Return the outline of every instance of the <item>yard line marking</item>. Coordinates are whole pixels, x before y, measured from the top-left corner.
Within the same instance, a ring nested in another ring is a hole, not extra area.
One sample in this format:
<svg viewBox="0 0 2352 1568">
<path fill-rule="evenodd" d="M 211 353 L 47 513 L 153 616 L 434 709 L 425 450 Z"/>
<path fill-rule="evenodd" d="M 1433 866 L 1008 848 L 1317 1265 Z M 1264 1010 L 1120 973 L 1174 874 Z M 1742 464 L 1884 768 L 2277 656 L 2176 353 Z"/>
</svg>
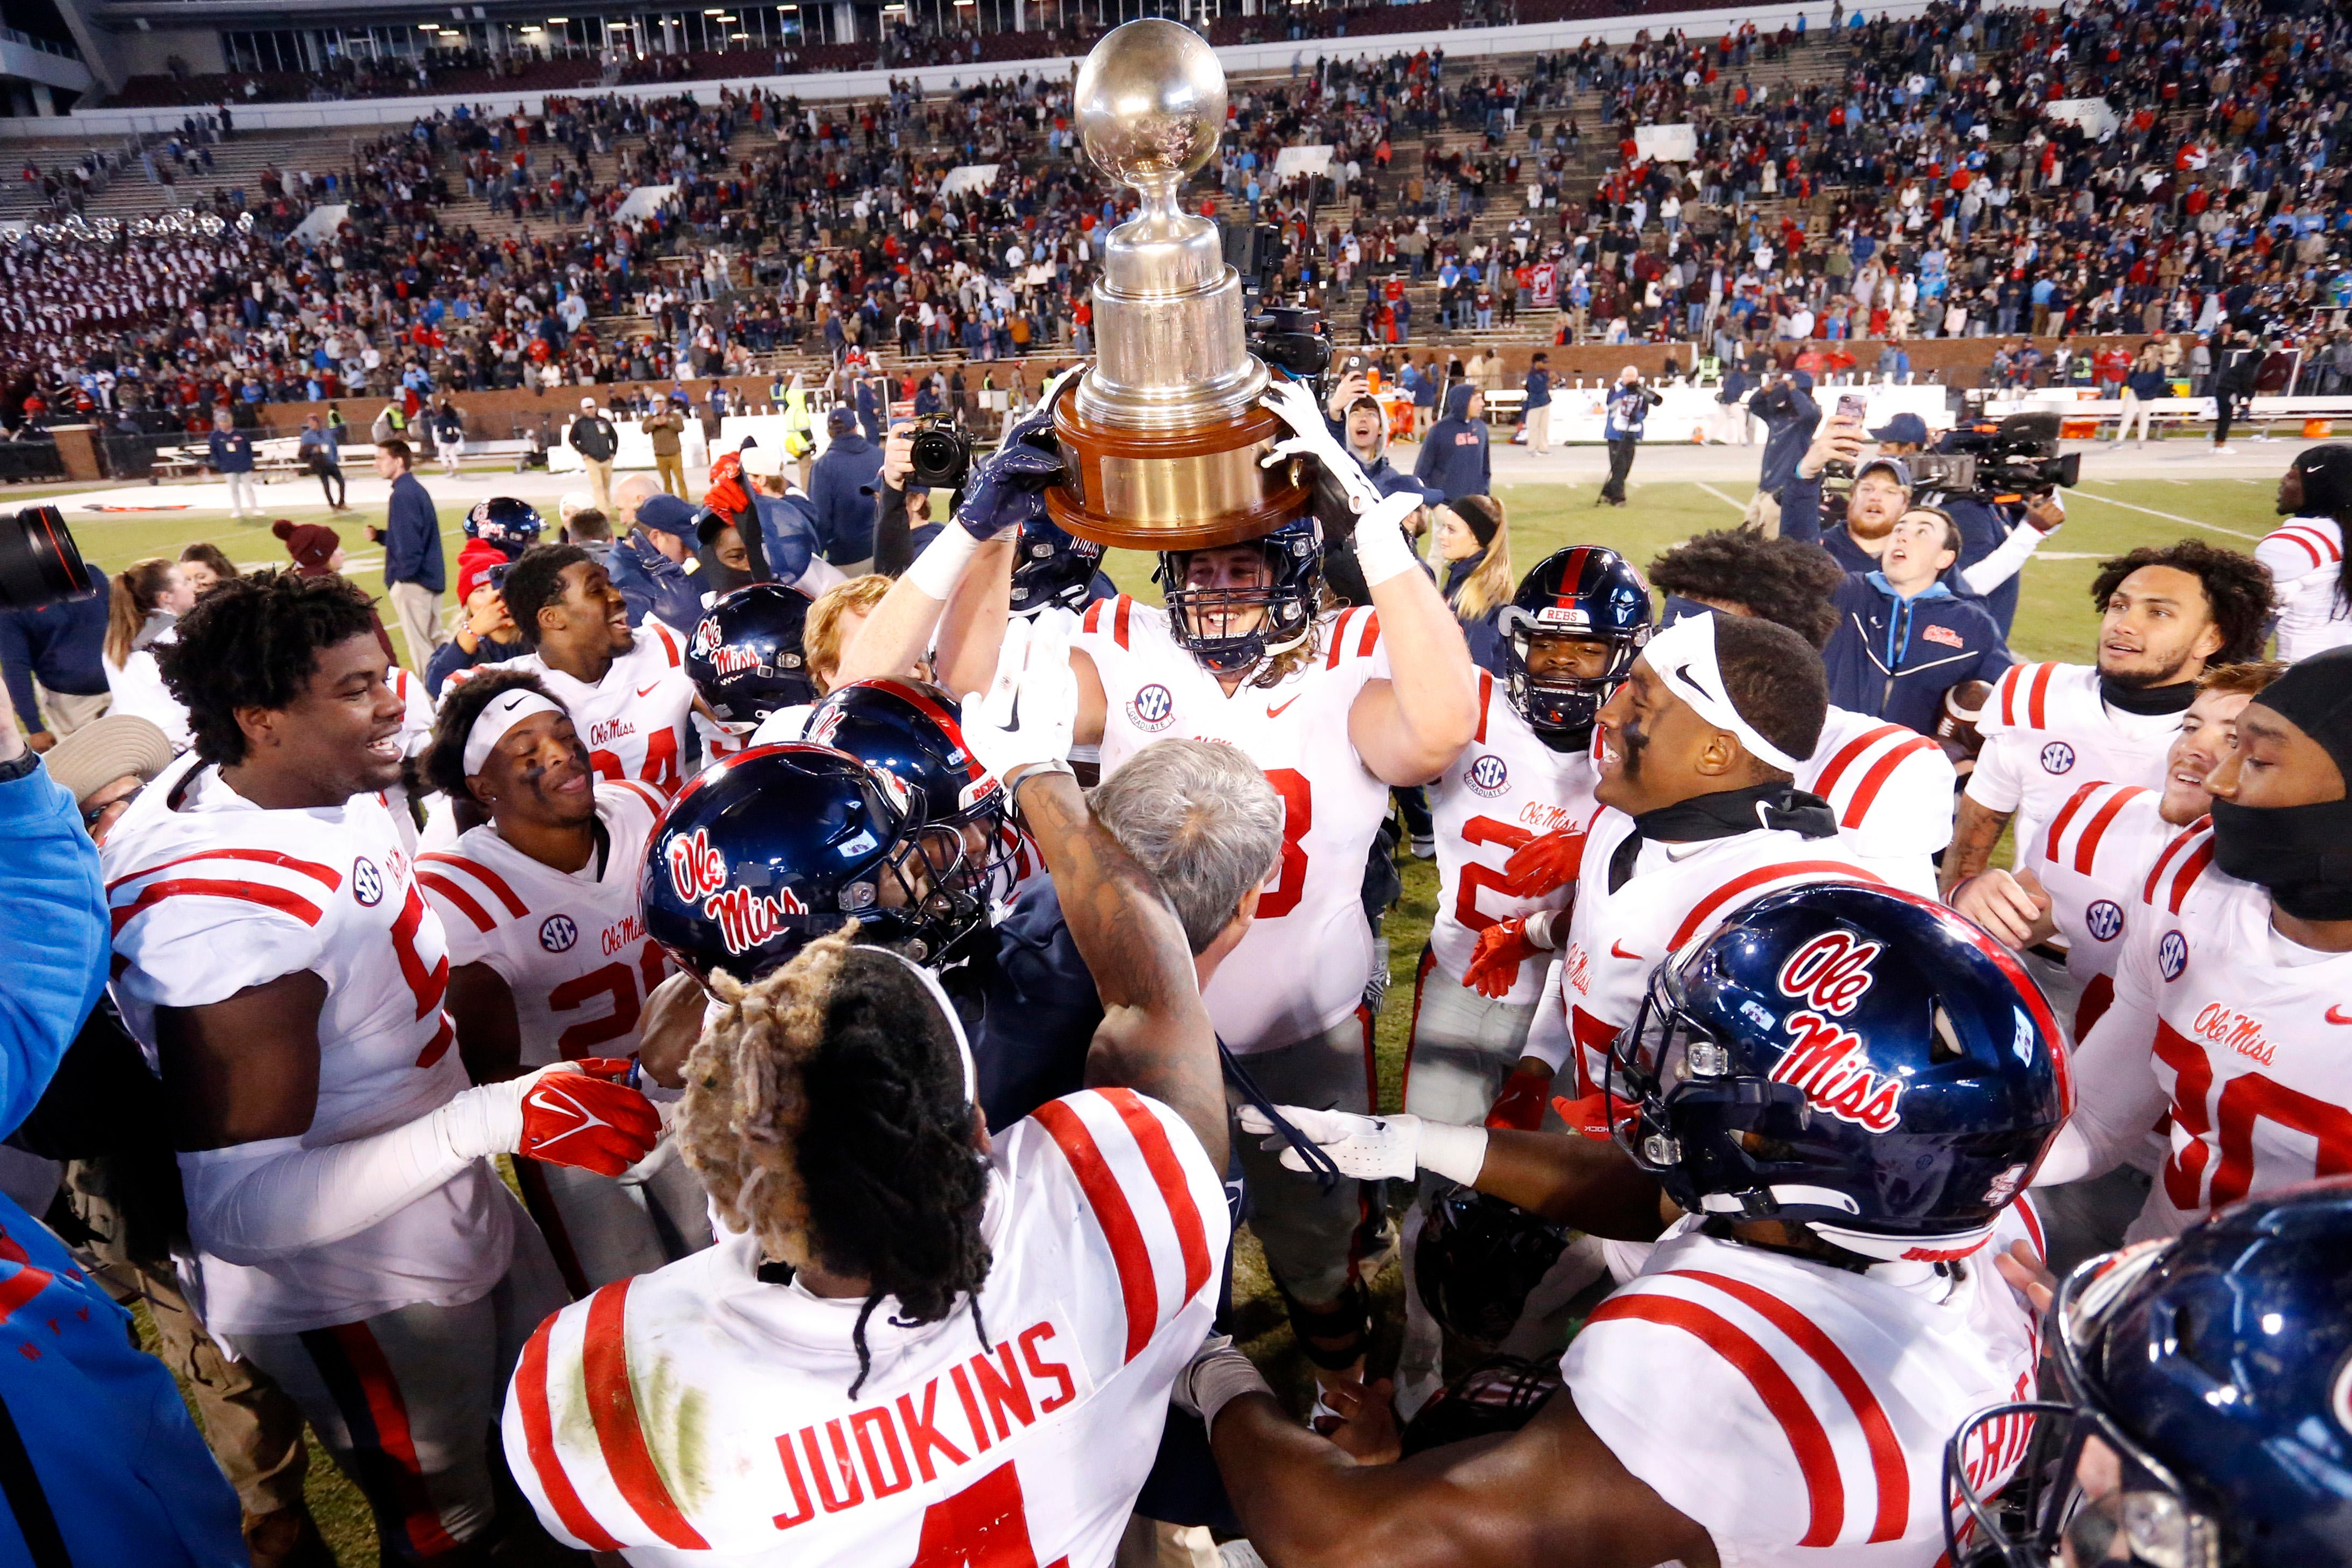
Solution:
<svg viewBox="0 0 2352 1568">
<path fill-rule="evenodd" d="M 2077 489 L 2074 493 L 2079 498 L 2098 500 L 2105 503 L 2187 525 L 2205 529 L 2236 538 L 2258 542 L 2262 537 L 2176 514 L 2126 502 L 2092 492 Z"/>
<path fill-rule="evenodd" d="M 1712 485 L 1703 482 L 1697 482 L 1696 487 L 1744 513 L 1747 509 L 1747 503 L 1735 500 Z"/>
</svg>

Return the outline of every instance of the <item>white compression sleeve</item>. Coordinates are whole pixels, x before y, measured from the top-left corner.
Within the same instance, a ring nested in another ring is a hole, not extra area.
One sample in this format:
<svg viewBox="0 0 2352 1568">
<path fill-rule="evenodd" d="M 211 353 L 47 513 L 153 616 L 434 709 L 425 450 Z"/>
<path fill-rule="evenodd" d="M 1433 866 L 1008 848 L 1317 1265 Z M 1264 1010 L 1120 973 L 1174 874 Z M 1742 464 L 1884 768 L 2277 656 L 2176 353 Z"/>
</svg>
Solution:
<svg viewBox="0 0 2352 1568">
<path fill-rule="evenodd" d="M 970 560 L 980 547 L 980 541 L 960 525 L 952 523 L 943 528 L 908 569 L 904 578 L 929 598 L 943 602 L 950 597 Z"/>
<path fill-rule="evenodd" d="M 536 1074 L 463 1091 L 439 1109 L 405 1124 L 349 1142 L 305 1149 L 299 1138 L 273 1139 L 178 1155 L 185 1190 L 191 1239 L 203 1250 L 231 1263 L 255 1265 L 289 1251 L 329 1244 L 365 1230 L 459 1174 L 477 1159 L 515 1150 L 522 1141 L 522 1094 Z"/>
<path fill-rule="evenodd" d="M 839 569 L 819 556 L 812 556 L 808 565 L 800 576 L 785 585 L 796 588 L 814 598 L 848 579 Z"/>
<path fill-rule="evenodd" d="M 1544 987 L 1521 1054 L 1545 1062 L 1557 1073 L 1565 1064 L 1575 1047 L 1567 1025 L 1562 963 L 1556 960 L 1548 968 Z"/>
<path fill-rule="evenodd" d="M 2031 523 L 2021 522 L 2016 525 L 2000 546 L 1960 574 L 1970 591 L 1981 596 L 2013 577 L 2039 547 L 2046 536 Z"/>
<path fill-rule="evenodd" d="M 1487 1130 L 1482 1126 L 1465 1127 L 1423 1120 L 1416 1153 L 1420 1169 L 1465 1186 L 1473 1186 L 1483 1167 L 1488 1142 Z"/>
</svg>

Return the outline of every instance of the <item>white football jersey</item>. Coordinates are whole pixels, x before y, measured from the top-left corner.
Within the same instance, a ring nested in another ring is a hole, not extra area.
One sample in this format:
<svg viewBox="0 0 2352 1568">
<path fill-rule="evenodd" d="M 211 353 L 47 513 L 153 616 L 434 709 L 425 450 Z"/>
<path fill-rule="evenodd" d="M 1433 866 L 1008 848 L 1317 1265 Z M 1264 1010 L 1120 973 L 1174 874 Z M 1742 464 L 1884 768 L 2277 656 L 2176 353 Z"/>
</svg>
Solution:
<svg viewBox="0 0 2352 1568">
<path fill-rule="evenodd" d="M 1579 1414 L 1627 1469 L 1711 1534 L 1724 1563 L 1774 1568 L 1931 1568 L 1946 1551 L 1945 1446 L 1969 1418 L 1993 1405 L 2033 1396 L 2039 1316 L 1994 1268 L 1991 1258 L 2020 1239 L 2042 1254 L 2042 1226 L 2025 1198 L 2004 1213 L 1988 1247 L 1943 1274 L 1925 1263 L 1879 1265 L 1861 1274 L 1706 1235 L 1695 1215 L 1667 1230 L 1639 1275 L 1597 1307 L 1564 1355 L 1562 1375 Z M 1979 1490 L 1997 1490 L 2024 1457 L 2032 1427 L 2024 1417 L 1979 1426 L 1963 1462 Z"/>
<path fill-rule="evenodd" d="M 1369 681 L 1389 679 L 1388 657 L 1372 611 L 1351 607 L 1321 623 L 1318 654 L 1273 688 L 1244 684 L 1229 697 L 1216 679 L 1172 639 L 1166 611 L 1121 596 L 1090 605 L 1073 645 L 1092 658 L 1107 699 L 1101 766 L 1106 776 L 1140 748 L 1160 739 L 1192 738 L 1234 744 L 1261 766 L 1286 805 L 1285 843 L 1276 872 L 1262 892 L 1255 923 L 1205 988 L 1204 999 L 1221 1038 L 1239 1054 L 1289 1045 L 1334 1028 L 1360 1006 L 1374 949 L 1360 897 L 1367 854 L 1389 806 L 1389 786 L 1362 766 L 1349 732 L 1354 700 Z"/>
<path fill-rule="evenodd" d="M 680 788 L 688 715 L 692 710 L 696 689 L 682 667 L 683 640 L 662 622 L 649 618 L 637 626 L 634 647 L 615 659 L 601 681 L 592 686 L 548 667 L 537 653 L 476 668 L 475 674 L 501 668 L 534 672 L 569 714 L 600 778 L 614 782 L 633 780 L 651 784 L 667 798 Z"/>
<path fill-rule="evenodd" d="M 1543 742 L 1512 705 L 1501 682 L 1484 669 L 1479 672 L 1480 721 L 1472 742 L 1427 789 L 1435 831 L 1440 894 L 1429 941 L 1437 965 L 1447 978 L 1460 984 L 1481 931 L 1499 921 L 1566 904 L 1572 884 L 1535 899 L 1512 898 L 1502 890 L 1502 870 L 1514 852 L 1538 836 L 1563 830 L 1580 837 L 1596 808 L 1591 795 L 1595 775 L 1588 750 L 1559 753 Z M 1542 988 L 1543 966 L 1525 962 L 1505 1002 L 1522 1005 L 1535 1001 Z"/>
<path fill-rule="evenodd" d="M 1657 964 L 1717 929 L 1726 917 L 1770 891 L 1827 880 L 1885 881 L 1853 855 L 1842 837 L 1809 839 L 1791 830 L 1763 830 L 1688 844 L 1643 843 L 1624 883 L 1610 889 L 1612 858 L 1634 828 L 1633 817 L 1603 806 L 1587 829 L 1581 872 L 1563 947 L 1529 1034 L 1527 1051 L 1559 1067 L 1572 1059 L 1576 1072 L 1570 1098 L 1581 1099 L 1599 1091 L 1612 1041 L 1636 1018 Z"/>
<path fill-rule="evenodd" d="M 2020 853 L 2019 868 L 2032 870 L 2053 900 L 2052 915 L 2067 947 L 2066 993 L 2044 984 L 2055 1012 L 2068 1027 L 2070 1040 L 2080 1041 L 2114 998 L 2113 978 L 2126 931 L 2137 924 L 2141 886 L 2155 859 L 2177 831 L 2159 816 L 2160 792 L 2138 785 L 2094 782 L 2079 785 L 2040 836 Z"/>
<path fill-rule="evenodd" d="M 2352 642 L 2352 612 L 2340 594 L 2344 544 L 2342 527 L 2333 517 L 2294 517 L 2258 543 L 2255 559 L 2270 569 L 2280 604 L 2277 626 L 2277 658 L 2291 661 Z"/>
<path fill-rule="evenodd" d="M 2109 707 L 2103 700 L 2095 667 L 2044 663 L 2015 666 L 2000 679 L 1978 722 L 1986 742 L 1966 788 L 1967 795 L 1992 811 L 2015 814 L 2016 843 L 2031 845 L 2076 788 L 2085 782 L 2114 782 L 2161 788 L 2165 759 L 2180 729 L 2178 712 L 2138 716 Z"/>
<path fill-rule="evenodd" d="M 2254 1194 L 2352 1171 L 2352 953 L 2325 952 L 2291 943 L 2273 931 L 2268 890 L 2228 877 L 2212 866 L 2212 829 L 2202 824 L 2179 835 L 2155 862 L 2141 888 L 2140 929 L 2126 941 L 2115 980 L 2115 999 L 2077 1052 L 2077 1117 L 2096 1125 L 2093 1141 L 2127 1149 L 2168 1101 L 2170 1154 L 2129 1239 L 2172 1236 L 2214 1209 Z"/>
<path fill-rule="evenodd" d="M 1108 1565 L 1156 1453 L 1171 1386 L 1212 1325 L 1229 1226 L 1223 1187 L 1194 1135 L 1170 1110 L 1117 1088 L 1055 1100 L 994 1139 L 984 1229 L 992 1260 L 980 1297 L 932 1325 L 901 1326 L 887 1301 L 866 1320 L 872 1367 L 863 1384 L 851 1333 L 864 1303 L 759 1279 L 756 1239 L 724 1233 L 715 1247 L 573 1303 L 542 1325 L 522 1354 L 503 1414 L 505 1446 L 517 1479 L 558 1538 L 649 1563 L 839 1564 L 1010 1562 Z"/>
<path fill-rule="evenodd" d="M 486 824 L 463 834 L 451 852 L 425 853 L 417 867 L 418 880 L 446 930 L 450 964 L 487 963 L 512 992 L 526 1069 L 583 1058 L 622 1058 L 635 1053 L 640 1007 L 667 973 L 666 954 L 646 934 L 638 892 L 646 845 L 661 816 L 663 801 L 651 785 L 632 782 L 595 784 L 596 808 L 609 838 L 601 877 L 593 860 L 575 873 L 562 873 L 527 856 Z"/>
<path fill-rule="evenodd" d="M 116 997 L 127 1026 L 152 1054 L 157 1007 L 201 1007 L 299 971 L 316 973 L 329 988 L 319 1023 L 320 1064 L 316 1110 L 302 1142 L 311 1148 L 384 1131 L 435 1110 L 468 1085 L 442 1004 L 449 967 L 442 924 L 419 894 L 399 830 L 379 795 L 357 795 L 340 808 L 266 811 L 245 799 L 192 753 L 159 775 L 116 824 L 100 853 L 114 932 Z M 487 1161 L 360 1234 L 250 1267 L 200 1257 L 207 1323 L 221 1333 L 290 1332 L 356 1321 L 418 1301 L 460 1304 L 488 1292 L 506 1271 L 512 1246 L 512 1205 Z"/>
<path fill-rule="evenodd" d="M 1951 841 L 1957 777 L 1953 765 L 1936 741 L 1906 727 L 1832 705 L 1812 755 L 1795 773 L 1795 787 L 1825 799 L 1837 817 L 1839 835 L 1848 850 L 1888 882 L 1931 898 L 1937 894 L 1934 858 Z"/>
</svg>

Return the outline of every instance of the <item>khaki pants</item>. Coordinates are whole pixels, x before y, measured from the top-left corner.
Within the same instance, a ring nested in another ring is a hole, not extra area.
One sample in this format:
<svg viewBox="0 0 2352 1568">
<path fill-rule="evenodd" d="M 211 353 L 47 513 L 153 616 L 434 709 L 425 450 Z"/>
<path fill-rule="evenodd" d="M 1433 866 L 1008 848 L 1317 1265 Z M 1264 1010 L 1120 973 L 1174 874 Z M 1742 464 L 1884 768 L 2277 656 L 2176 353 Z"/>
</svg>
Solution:
<svg viewBox="0 0 2352 1568">
<path fill-rule="evenodd" d="M 1530 448 L 1538 455 L 1548 455 L 1550 449 L 1550 405 L 1545 405 L 1527 411 L 1523 421 L 1528 425 Z"/>
<path fill-rule="evenodd" d="M 588 474 L 596 508 L 611 521 L 615 516 L 612 495 L 612 477 L 614 463 L 610 458 L 602 460 L 587 458 L 583 456 L 583 460 Z"/>
<path fill-rule="evenodd" d="M 387 584 L 386 594 L 394 608 L 405 643 L 411 667 L 422 673 L 433 649 L 449 637 L 440 620 L 439 595 L 415 583 L 403 582 Z"/>
<path fill-rule="evenodd" d="M 681 499 L 688 499 L 687 484 L 681 452 L 656 453 L 656 468 L 661 488 L 667 492 Z"/>
<path fill-rule="evenodd" d="M 60 741 L 103 714 L 110 702 L 110 692 L 101 692 L 91 695 L 69 694 L 52 691 L 36 681 L 35 688 L 40 717 L 46 728 Z"/>
</svg>

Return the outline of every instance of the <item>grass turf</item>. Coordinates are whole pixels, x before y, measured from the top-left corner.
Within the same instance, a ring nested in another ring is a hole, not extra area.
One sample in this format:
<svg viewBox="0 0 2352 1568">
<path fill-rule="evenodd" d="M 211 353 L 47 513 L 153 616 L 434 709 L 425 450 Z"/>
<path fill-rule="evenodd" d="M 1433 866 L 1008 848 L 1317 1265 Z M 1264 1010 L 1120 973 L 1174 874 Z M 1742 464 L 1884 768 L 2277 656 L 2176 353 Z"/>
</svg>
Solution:
<svg viewBox="0 0 2352 1568">
<path fill-rule="evenodd" d="M 2271 483 L 2225 479 L 2090 481 L 2068 495 L 2069 521 L 2026 569 L 2011 645 L 2021 658 L 2090 661 L 2096 623 L 2087 595 L 2099 561 L 2138 545 L 2190 537 L 2246 550 L 2275 522 Z M 1744 489 L 1643 477 L 1638 462 L 1627 508 L 1594 508 L 1592 485 L 1505 484 L 1498 490 L 1508 510 L 1512 560 L 1521 573 L 1546 553 L 1571 543 L 1605 543 L 1642 564 L 1678 540 L 1738 522 Z M 233 522 L 220 510 L 99 515 L 73 510 L 69 496 L 45 496 L 62 506 L 86 557 L 111 573 L 148 555 L 175 556 L 185 543 L 210 539 L 241 565 L 278 564 L 286 553 L 265 522 Z M 1433 917 L 1437 888 L 1433 864 L 1405 858 L 1402 899 L 1386 918 L 1392 984 L 1375 1030 L 1382 1108 L 1398 1110 L 1416 962 Z M 1244 1234 L 1235 1261 L 1236 1337 L 1303 1409 L 1308 1378 L 1255 1242 Z M 328 1539 L 347 1568 L 378 1563 L 375 1531 L 355 1488 L 319 1452 L 310 1471 L 309 1492 Z M 340 531 L 350 557 L 349 576 L 373 593 L 382 593 L 381 551 L 368 544 L 364 526 L 383 521 L 381 506 L 335 515 L 316 500 L 282 504 L 312 489 L 304 482 L 262 492 L 274 515 L 329 524 Z M 1372 1364 L 1393 1363 L 1402 1282 L 1391 1260 L 1374 1281 L 1387 1331 Z M 1150 556 L 1114 551 L 1106 565 L 1122 589 L 1157 602 Z M 442 507 L 446 554 L 453 571 L 464 509 Z M 172 486 L 152 491 L 157 505 L 171 502 Z M 0 500 L 23 504 L 35 497 L 17 491 Z"/>
</svg>

